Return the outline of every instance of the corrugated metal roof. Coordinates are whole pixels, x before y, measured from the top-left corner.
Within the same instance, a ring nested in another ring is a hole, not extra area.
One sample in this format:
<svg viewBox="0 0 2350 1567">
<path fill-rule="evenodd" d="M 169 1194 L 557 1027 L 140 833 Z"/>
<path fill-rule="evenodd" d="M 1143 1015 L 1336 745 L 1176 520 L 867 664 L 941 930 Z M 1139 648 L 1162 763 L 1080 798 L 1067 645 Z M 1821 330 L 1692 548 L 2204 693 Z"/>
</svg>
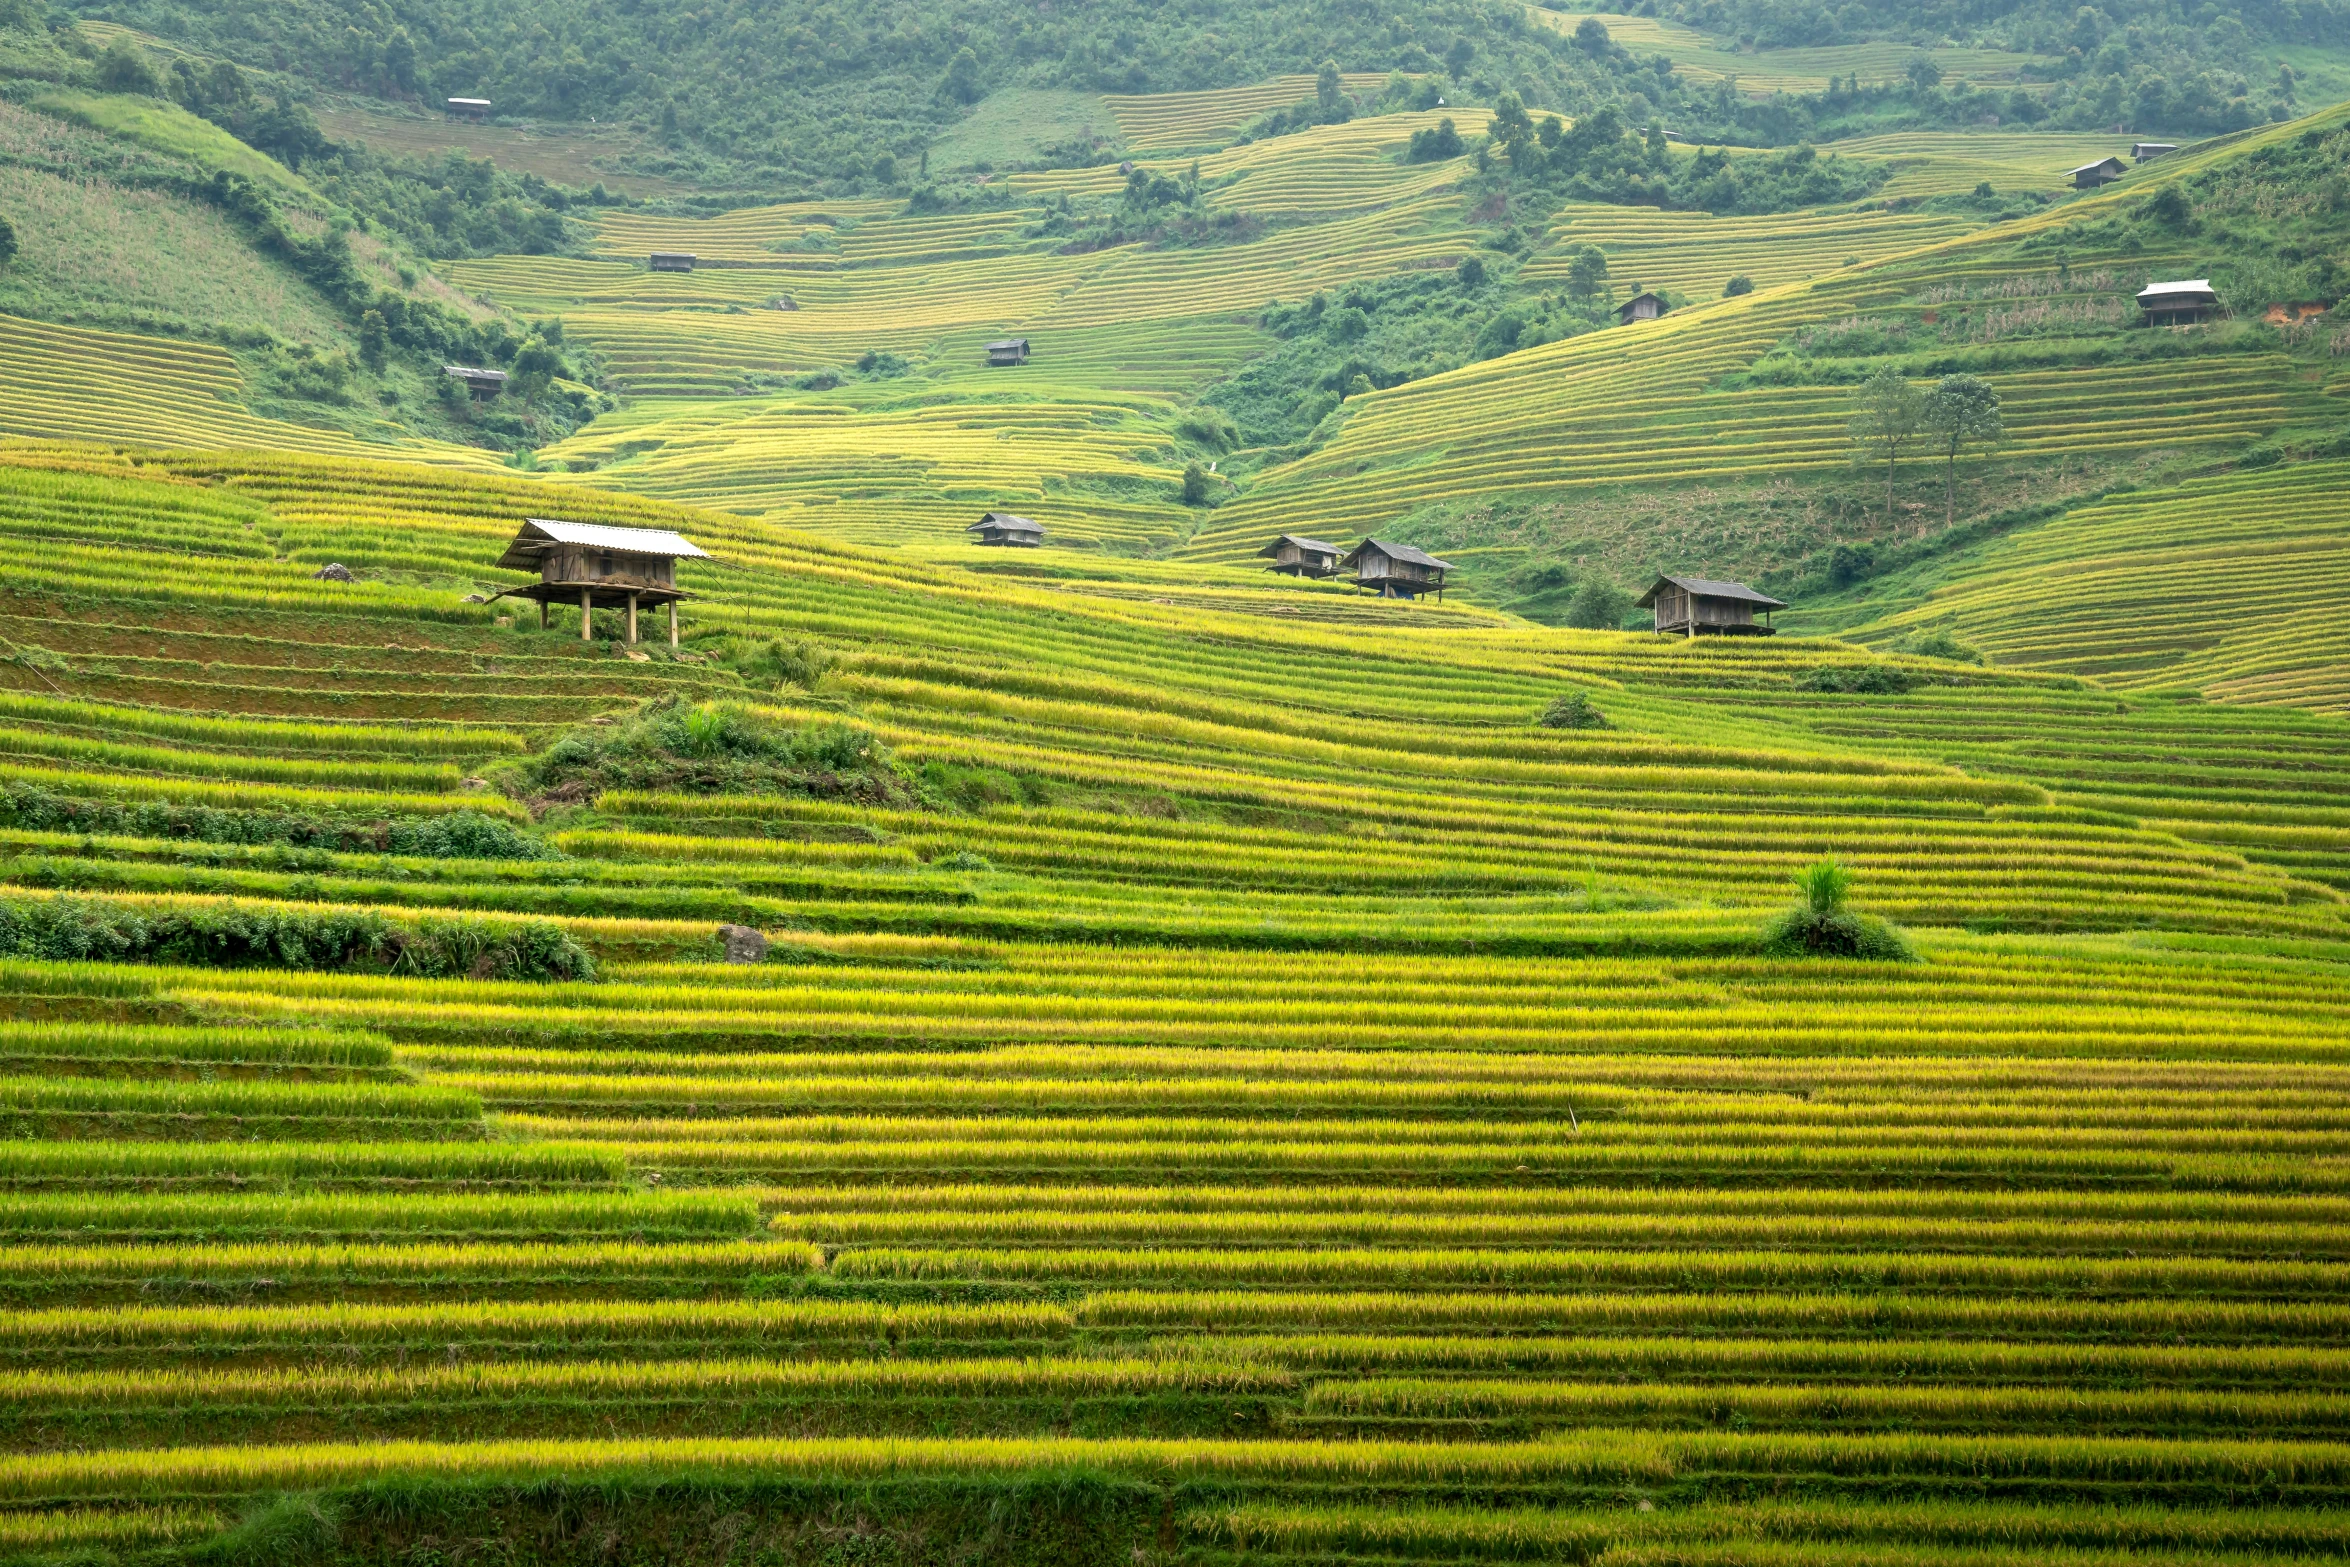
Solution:
<svg viewBox="0 0 2350 1567">
<path fill-rule="evenodd" d="M 2119 155 L 2109 155 L 2106 157 L 2077 167 L 2068 171 L 2069 174 L 2076 176 L 2083 173 L 2102 169 L 2109 165 L 2119 168 L 2121 161 Z"/>
<path fill-rule="evenodd" d="M 1045 531 L 1043 525 L 1018 515 L 998 512 L 984 513 L 980 522 L 968 526 L 966 531 L 980 531 L 991 526 L 1014 531 L 1032 531 L 1040 533 Z"/>
<path fill-rule="evenodd" d="M 1788 607 L 1785 601 L 1778 600 L 1740 583 L 1665 574 L 1636 602 L 1636 607 L 1651 607 L 1659 591 L 1669 583 L 1695 596 L 1743 601 L 1770 608 Z"/>
<path fill-rule="evenodd" d="M 2143 302 L 2151 297 L 2158 299 L 2171 296 L 2197 294 L 2216 297 L 2216 292 L 2207 279 L 2152 283 L 2138 293 L 2136 298 Z"/>
<path fill-rule="evenodd" d="M 674 532 L 579 523 L 530 518 L 497 564 L 514 569 L 534 569 L 544 544 L 560 543 L 625 553 L 671 557 L 712 559 L 707 553 Z"/>
<path fill-rule="evenodd" d="M 1442 570 L 1455 569 L 1453 565 L 1408 545 L 1390 543 L 1367 537 L 1348 554 L 1342 564 L 1352 563 L 1366 550 L 1374 550 L 1394 560 Z"/>
<path fill-rule="evenodd" d="M 1276 554 L 1281 544 L 1287 543 L 1306 551 L 1339 554 L 1337 546 L 1324 542 L 1287 533 L 1277 536 L 1275 541 L 1259 553 L 1259 558 Z"/>
</svg>

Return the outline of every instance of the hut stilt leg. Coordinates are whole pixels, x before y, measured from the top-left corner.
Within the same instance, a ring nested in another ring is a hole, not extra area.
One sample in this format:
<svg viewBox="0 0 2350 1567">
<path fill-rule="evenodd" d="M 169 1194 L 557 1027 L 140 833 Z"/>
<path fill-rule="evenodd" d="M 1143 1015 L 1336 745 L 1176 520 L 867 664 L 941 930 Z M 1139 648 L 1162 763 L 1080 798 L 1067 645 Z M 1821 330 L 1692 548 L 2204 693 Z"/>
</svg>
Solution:
<svg viewBox="0 0 2350 1567">
<path fill-rule="evenodd" d="M 540 600 L 542 630 L 548 629 L 551 622 L 551 612 L 549 602 L 544 599 Z"/>
<path fill-rule="evenodd" d="M 632 593 L 628 596 L 627 611 L 627 624 L 626 639 L 629 646 L 634 647 L 638 641 L 638 612 L 639 602 L 638 595 Z"/>
<path fill-rule="evenodd" d="M 581 603 L 582 617 L 580 637 L 584 643 L 592 639 L 592 590 L 583 587 L 581 594 Z"/>
<path fill-rule="evenodd" d="M 667 607 L 669 645 L 674 653 L 679 647 L 679 629 L 676 603 L 673 599 Z"/>
</svg>

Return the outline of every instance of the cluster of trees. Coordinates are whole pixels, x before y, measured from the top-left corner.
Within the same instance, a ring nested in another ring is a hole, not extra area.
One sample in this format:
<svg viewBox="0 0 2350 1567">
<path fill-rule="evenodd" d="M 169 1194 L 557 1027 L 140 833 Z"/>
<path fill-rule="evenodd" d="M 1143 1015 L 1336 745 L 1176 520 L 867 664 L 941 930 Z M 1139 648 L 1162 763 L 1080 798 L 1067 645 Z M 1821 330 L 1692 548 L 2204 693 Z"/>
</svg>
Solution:
<svg viewBox="0 0 2350 1567">
<path fill-rule="evenodd" d="M 1752 105 L 1717 106 L 1752 129 L 1771 124 L 1782 141 L 1857 111 L 1924 124 L 1971 124 L 1989 117 L 2083 130 L 2118 123 L 2148 132 L 2219 133 L 2294 113 L 2296 74 L 2263 63 L 2263 51 L 2277 45 L 2337 45 L 2350 41 L 2350 5 L 2343 0 L 2256 0 L 2252 5 L 2191 10 L 2147 0 L 2112 0 L 2086 6 L 2078 0 L 2008 0 L 1995 7 L 1965 5 L 1956 0 L 1850 0 L 1832 6 L 1819 0 L 1661 0 L 1660 14 L 1758 49 L 1808 47 L 1885 40 L 1914 43 L 1921 51 L 1947 42 L 2038 56 L 2043 63 L 2026 72 L 2032 86 L 1986 90 L 1951 87 L 1921 54 L 1907 80 L 1888 84 L 1838 84 L 1827 93 Z"/>
<path fill-rule="evenodd" d="M 1882 460 L 1886 464 L 1885 521 L 1892 522 L 1897 465 L 1904 453 L 1920 449 L 1945 460 L 1946 526 L 1955 522 L 1955 476 L 1957 459 L 1969 448 L 1997 446 L 2004 434 L 1998 394 L 1989 383 L 1969 373 L 1946 376 L 1924 391 L 1889 365 L 1873 373 L 1856 391 L 1849 427 L 1859 457 L 1868 461 Z"/>
<path fill-rule="evenodd" d="M 1768 157 L 1731 157 L 1721 148 L 1676 155 L 1659 122 L 1635 131 L 1613 106 L 1602 107 L 1569 127 L 1555 114 L 1537 120 L 1515 93 L 1501 94 L 1487 128 L 1488 144 L 1505 161 L 1512 180 L 1526 182 L 1556 198 L 1730 213 L 1765 213 L 1857 199 L 1882 186 L 1889 169 L 1882 163 L 1821 156 L 1807 143 Z"/>
</svg>

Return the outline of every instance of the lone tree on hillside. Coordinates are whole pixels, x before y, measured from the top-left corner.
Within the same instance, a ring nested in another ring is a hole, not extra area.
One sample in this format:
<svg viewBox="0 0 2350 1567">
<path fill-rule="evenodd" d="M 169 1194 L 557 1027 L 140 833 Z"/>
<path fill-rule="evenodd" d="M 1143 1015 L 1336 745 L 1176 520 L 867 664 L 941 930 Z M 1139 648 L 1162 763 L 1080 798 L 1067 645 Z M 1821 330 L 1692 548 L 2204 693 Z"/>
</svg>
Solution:
<svg viewBox="0 0 2350 1567">
<path fill-rule="evenodd" d="M 1846 905 L 1853 878 L 1850 871 L 1831 857 L 1804 868 L 1794 878 L 1801 901 L 1767 926 L 1760 945 L 1767 955 L 1783 957 L 1837 957 L 1889 961 L 1916 961 L 1916 954 L 1898 929 L 1877 918 L 1852 911 Z"/>
<path fill-rule="evenodd" d="M 19 247 L 18 237 L 15 228 L 4 217 L 0 217 L 0 266 L 5 266 L 16 257 Z"/>
<path fill-rule="evenodd" d="M 1889 527 L 1893 518 L 1895 470 L 1900 454 L 1919 436 L 1925 398 L 1899 371 L 1889 366 L 1876 371 L 1857 389 L 1849 429 L 1862 457 L 1869 461 L 1881 456 L 1886 464 L 1886 522 Z"/>
<path fill-rule="evenodd" d="M 1579 246 L 1572 252 L 1567 274 L 1567 289 L 1570 295 L 1578 299 L 1588 299 L 1600 293 L 1607 286 L 1608 274 L 1605 254 L 1595 246 L 1587 243 Z"/>
<path fill-rule="evenodd" d="M 1318 107 L 1325 113 L 1333 113 L 1339 108 L 1343 91 L 1343 79 L 1335 59 L 1325 59 L 1320 65 L 1317 75 L 1316 90 Z"/>
<path fill-rule="evenodd" d="M 1188 506 L 1205 506 L 1211 502 L 1211 482 L 1209 473 L 1198 461 L 1192 461 L 1186 467 L 1182 476 L 1180 494 L 1181 502 Z"/>
<path fill-rule="evenodd" d="M 1920 418 L 1929 444 L 1946 457 L 1946 528 L 1955 521 L 1955 463 L 1962 450 L 1969 445 L 1995 446 L 2004 434 L 1998 394 L 1989 383 L 1971 374 L 1956 374 L 1942 378 L 1924 398 Z"/>
</svg>

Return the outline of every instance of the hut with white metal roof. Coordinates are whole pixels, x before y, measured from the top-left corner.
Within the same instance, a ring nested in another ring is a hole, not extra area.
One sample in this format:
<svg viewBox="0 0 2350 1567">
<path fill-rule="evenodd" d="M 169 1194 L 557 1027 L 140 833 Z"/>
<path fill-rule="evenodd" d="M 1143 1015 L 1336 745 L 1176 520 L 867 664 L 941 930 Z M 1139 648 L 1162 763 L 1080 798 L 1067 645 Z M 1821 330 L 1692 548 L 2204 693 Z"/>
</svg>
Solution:
<svg viewBox="0 0 2350 1567">
<path fill-rule="evenodd" d="M 638 641 L 638 609 L 642 604 L 666 604 L 671 648 L 678 647 L 677 601 L 687 596 L 675 583 L 675 563 L 680 559 L 712 559 L 707 553 L 675 532 L 529 518 L 496 564 L 501 568 L 539 572 L 539 581 L 494 595 L 533 598 L 541 604 L 542 626 L 547 625 L 552 602 L 578 603 L 582 611 L 581 639 L 590 639 L 593 608 L 625 608 L 627 643 Z"/>
<path fill-rule="evenodd" d="M 2136 295 L 2136 301 L 2150 325 L 2184 325 L 2204 321 L 2219 313 L 2219 297 L 2207 278 L 2151 283 Z"/>
</svg>

